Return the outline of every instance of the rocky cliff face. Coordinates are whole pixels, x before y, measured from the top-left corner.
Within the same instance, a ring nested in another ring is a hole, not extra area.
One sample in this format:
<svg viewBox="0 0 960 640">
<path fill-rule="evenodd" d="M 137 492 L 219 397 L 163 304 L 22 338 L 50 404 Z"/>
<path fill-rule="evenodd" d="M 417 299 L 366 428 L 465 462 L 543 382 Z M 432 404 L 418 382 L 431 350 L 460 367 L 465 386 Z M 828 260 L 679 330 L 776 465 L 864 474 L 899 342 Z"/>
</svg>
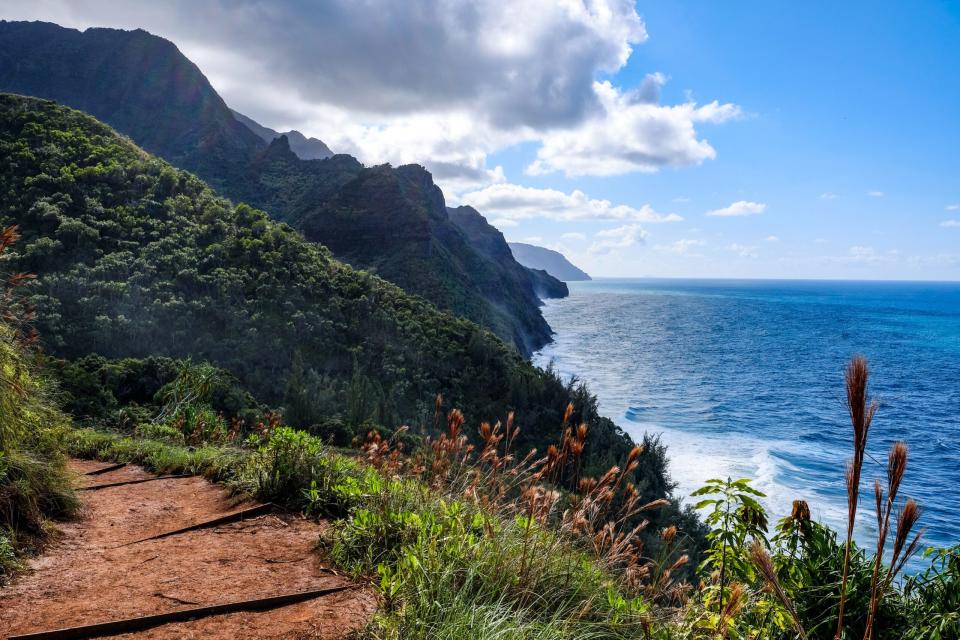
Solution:
<svg viewBox="0 0 960 640">
<path fill-rule="evenodd" d="M 570 294 L 566 284 L 543 270 L 528 268 L 517 261 L 503 235 L 497 228 L 489 224 L 484 216 L 470 206 L 463 206 L 448 209 L 451 220 L 464 232 L 474 247 L 499 264 L 516 279 L 528 278 L 533 291 L 540 298 L 563 298 Z"/>
<path fill-rule="evenodd" d="M 47 98 L 87 112 L 103 120 L 147 150 L 193 172 L 232 199 L 247 202 L 299 229 L 310 239 L 328 246 L 336 256 L 359 268 L 368 269 L 437 305 L 487 327 L 526 355 L 549 340 L 550 330 L 542 317 L 531 275 L 498 245 L 493 252 L 474 243 L 487 241 L 475 234 L 473 238 L 450 220 L 441 191 L 421 166 L 364 168 L 355 158 L 338 154 L 324 159 L 298 158 L 289 135 L 280 135 L 268 143 L 249 127 L 238 121 L 201 72 L 172 43 L 141 30 L 89 29 L 83 32 L 46 23 L 0 23 L 0 90 Z"/>
</svg>

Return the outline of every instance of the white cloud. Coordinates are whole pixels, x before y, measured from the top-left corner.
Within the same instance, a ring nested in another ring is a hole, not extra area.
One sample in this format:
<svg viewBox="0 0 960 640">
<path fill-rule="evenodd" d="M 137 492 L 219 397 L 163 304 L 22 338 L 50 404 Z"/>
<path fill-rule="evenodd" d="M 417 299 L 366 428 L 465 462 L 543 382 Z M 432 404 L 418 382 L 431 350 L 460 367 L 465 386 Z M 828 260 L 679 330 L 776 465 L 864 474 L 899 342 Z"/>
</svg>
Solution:
<svg viewBox="0 0 960 640">
<path fill-rule="evenodd" d="M 553 189 L 540 189 L 507 183 L 491 185 L 481 190 L 463 194 L 461 201 L 474 207 L 485 214 L 514 220 L 534 218 L 543 218 L 557 220 L 626 220 L 651 223 L 680 221 L 681 217 L 674 213 L 662 214 L 646 204 L 638 208 L 625 205 L 615 205 L 607 200 L 592 199 L 579 190 L 568 193 Z"/>
<path fill-rule="evenodd" d="M 681 239 L 668 244 L 659 244 L 653 248 L 658 251 L 690 256 L 699 255 L 692 252 L 694 248 L 705 246 L 706 242 L 699 239 Z"/>
<path fill-rule="evenodd" d="M 535 244 L 541 244 L 544 240 L 542 236 L 530 236 L 523 239 L 523 242 Z"/>
<path fill-rule="evenodd" d="M 889 261 L 896 260 L 896 256 L 885 256 L 879 253 L 874 247 L 857 245 L 849 248 L 846 256 L 839 257 L 836 261 L 847 263 L 874 265 Z"/>
<path fill-rule="evenodd" d="M 866 193 L 868 196 L 873 197 L 879 198 L 885 196 L 885 193 L 881 191 L 870 191 Z"/>
<path fill-rule="evenodd" d="M 706 212 L 706 216 L 725 217 L 735 217 L 762 214 L 768 206 L 764 203 L 760 203 L 748 201 L 737 201 L 726 207 Z"/>
<path fill-rule="evenodd" d="M 561 170 L 568 176 L 596 175 L 606 176 L 637 172 L 652 172 L 664 167 L 697 165 L 716 156 L 716 150 L 705 140 L 698 138 L 695 125 L 701 123 L 721 123 L 740 116 L 741 108 L 732 104 L 721 104 L 716 101 L 700 106 L 692 102 L 667 106 L 648 101 L 635 92 L 626 92 L 606 81 L 593 84 L 600 106 L 596 113 L 589 117 L 578 127 L 547 132 L 535 161 L 526 169 L 529 174 L 536 176 Z"/>
<path fill-rule="evenodd" d="M 366 163 L 424 163 L 444 189 L 454 194 L 504 180 L 502 168 L 486 166 L 489 154 L 524 141 L 542 145 L 531 171 L 602 175 L 698 164 L 717 155 L 713 147 L 697 133 L 696 125 L 726 121 L 740 114 L 739 106 L 721 103 L 664 105 L 658 103 L 666 76 L 654 72 L 636 86 L 617 86 L 597 79 L 614 75 L 649 36 L 632 0 L 459 0 L 394 2 L 390 0 L 330 0 L 315 3 L 206 0 L 169 0 L 161 4 L 142 0 L 17 0 L 3 4 L 6 19 L 43 19 L 74 27 L 102 26 L 144 29 L 170 39 L 201 68 L 230 106 L 277 130 L 297 129 L 324 140 L 337 152 L 351 153 Z"/>
<path fill-rule="evenodd" d="M 940 225 L 941 227 L 950 228 L 960 228 L 960 220 L 954 219 L 949 219 L 944 221 Z"/>
<path fill-rule="evenodd" d="M 587 251 L 592 254 L 602 254 L 621 249 L 627 248 L 644 242 L 648 234 L 639 224 L 630 224 L 619 227 L 600 231 L 595 234 L 595 238 L 597 238 Z"/>
<path fill-rule="evenodd" d="M 950 211 L 955 211 L 960 210 L 960 204 L 953 204 L 945 206 L 945 210 Z"/>
<path fill-rule="evenodd" d="M 735 253 L 740 257 L 745 258 L 757 258 L 756 247 L 743 245 L 738 243 L 734 243 L 726 247 L 727 250 Z"/>
<path fill-rule="evenodd" d="M 497 218 L 490 221 L 493 226 L 500 228 L 509 228 L 516 227 L 520 224 L 514 220 L 505 218 Z"/>
<path fill-rule="evenodd" d="M 819 195 L 821 199 L 829 200 L 836 199 L 838 196 L 834 193 L 830 192 L 826 192 Z"/>
<path fill-rule="evenodd" d="M 568 232 L 562 234 L 561 237 L 566 240 L 572 240 L 581 241 L 586 240 L 586 235 L 582 233 L 576 232 Z"/>
<path fill-rule="evenodd" d="M 780 241 L 779 237 L 775 235 L 769 235 L 765 240 L 768 242 L 775 243 Z"/>
</svg>

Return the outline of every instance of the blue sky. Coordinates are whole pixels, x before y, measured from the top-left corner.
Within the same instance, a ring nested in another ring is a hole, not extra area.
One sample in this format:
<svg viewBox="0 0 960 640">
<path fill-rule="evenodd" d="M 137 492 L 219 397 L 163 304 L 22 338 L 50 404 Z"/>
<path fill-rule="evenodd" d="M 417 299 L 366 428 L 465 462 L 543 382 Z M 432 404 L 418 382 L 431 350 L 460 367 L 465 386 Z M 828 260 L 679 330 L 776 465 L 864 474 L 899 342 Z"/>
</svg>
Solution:
<svg viewBox="0 0 960 640">
<path fill-rule="evenodd" d="M 431 170 L 450 204 L 473 204 L 509 237 L 559 249 L 591 274 L 605 276 L 768 277 L 960 280 L 960 2 L 759 2 L 588 0 L 407 0 L 328 0 L 324 2 L 245 0 L 171 0 L 164 2 L 85 0 L 16 0 L 4 4 L 0 18 L 47 20 L 74 27 L 142 28 L 170 39 L 201 68 L 230 106 L 279 131 L 294 127 L 368 163 L 419 163 Z"/>
<path fill-rule="evenodd" d="M 657 1 L 637 5 L 651 37 L 636 48 L 627 66 L 614 77 L 622 85 L 636 85 L 645 74 L 656 70 L 668 75 L 663 102 L 682 102 L 688 90 L 700 101 L 716 99 L 740 104 L 746 115 L 737 121 L 700 127 L 700 132 L 717 150 L 716 158 L 696 166 L 611 177 L 573 179 L 522 177 L 525 184 L 583 192 L 634 206 L 650 202 L 658 211 L 674 211 L 685 218 L 682 222 L 649 226 L 646 241 L 617 256 L 576 256 L 585 266 L 600 274 L 766 277 L 889 278 L 960 279 L 960 227 L 941 227 L 946 220 L 960 220 L 960 210 L 946 210 L 960 199 L 960 5 L 937 2 L 897 3 L 861 3 L 679 2 Z M 536 237 L 564 245 L 575 255 L 584 243 L 558 239 L 556 225 L 547 221 L 526 221 L 506 232 L 513 238 Z M 763 214 L 746 217 L 708 217 L 703 214 L 741 199 L 767 204 Z M 504 165 L 508 177 L 521 176 L 532 149 L 508 149 L 490 158 Z M 585 222 L 575 229 L 589 235 L 600 226 Z"/>
</svg>

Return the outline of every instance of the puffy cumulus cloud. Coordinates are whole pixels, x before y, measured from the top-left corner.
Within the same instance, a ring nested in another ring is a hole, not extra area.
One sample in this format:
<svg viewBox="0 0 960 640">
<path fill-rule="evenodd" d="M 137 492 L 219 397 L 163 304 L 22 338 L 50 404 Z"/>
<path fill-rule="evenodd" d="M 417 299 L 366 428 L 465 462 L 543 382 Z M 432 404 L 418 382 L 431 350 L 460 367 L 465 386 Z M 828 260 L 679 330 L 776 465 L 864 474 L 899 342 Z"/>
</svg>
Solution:
<svg viewBox="0 0 960 640">
<path fill-rule="evenodd" d="M 720 104 L 663 106 L 658 103 L 665 76 L 654 72 L 637 87 L 621 88 L 596 79 L 624 68 L 635 47 L 647 39 L 646 27 L 632 0 L 518 0 L 508 3 L 491 0 L 328 0 L 324 2 L 272 2 L 265 0 L 124 0 L 12 0 L 3 7 L 7 19 L 43 19 L 74 27 L 105 26 L 145 29 L 174 41 L 199 66 L 232 107 L 277 130 L 297 129 L 326 141 L 335 151 L 351 153 L 366 163 L 423 163 L 447 191 L 458 193 L 502 180 L 502 169 L 487 166 L 488 154 L 523 141 L 543 145 L 533 170 L 602 175 L 700 163 L 716 153 L 693 129 L 699 123 L 724 121 L 740 112 L 735 105 Z"/>
<path fill-rule="evenodd" d="M 709 211 L 704 215 L 716 217 L 738 217 L 763 214 L 767 207 L 766 203 L 762 203 L 747 201 L 737 201 L 726 207 Z"/>
<path fill-rule="evenodd" d="M 558 220 L 626 220 L 651 223 L 682 221 L 679 215 L 672 213 L 659 213 L 646 204 L 638 208 L 625 205 L 616 205 L 607 200 L 592 199 L 579 190 L 568 193 L 553 189 L 534 188 L 508 183 L 492 185 L 480 190 L 464 194 L 461 199 L 464 204 L 468 204 L 487 214 L 501 218 L 516 219 L 544 218 Z"/>
<path fill-rule="evenodd" d="M 678 167 L 698 164 L 716 157 L 716 150 L 705 140 L 698 138 L 695 125 L 699 123 L 721 123 L 741 115 L 740 107 L 732 104 L 721 104 L 716 101 L 700 106 L 692 102 L 669 106 L 658 104 L 660 86 L 665 80 L 662 75 L 649 76 L 638 90 L 625 92 L 606 81 L 593 84 L 601 109 L 589 117 L 578 127 L 547 132 L 544 136 L 535 161 L 526 170 L 534 176 L 562 170 L 568 176 L 596 175 L 605 176 L 637 172 L 652 172 L 667 166 Z"/>
<path fill-rule="evenodd" d="M 695 253 L 695 249 L 705 246 L 706 242 L 700 239 L 681 239 L 667 244 L 657 244 L 654 249 L 661 252 L 672 253 L 680 255 L 692 256 L 700 254 Z"/>
<path fill-rule="evenodd" d="M 619 227 L 600 231 L 594 234 L 595 240 L 588 249 L 588 253 L 596 255 L 609 253 L 614 251 L 631 247 L 635 245 L 644 243 L 648 233 L 638 224 L 630 224 Z"/>
<path fill-rule="evenodd" d="M 329 103 L 369 113 L 394 114 L 479 106 L 489 120 L 505 126 L 536 126 L 577 122 L 596 105 L 591 83 L 598 72 L 614 72 L 625 64 L 635 46 L 648 38 L 644 23 L 630 0 L 521 0 L 507 4 L 493 0 L 365 0 L 327 0 L 323 2 L 276 2 L 264 0 L 170 0 L 166 2 L 95 0 L 32 0 L 27 4 L 34 15 L 58 16 L 79 26 L 102 25 L 139 26 L 171 38 L 201 56 L 225 50 L 248 62 L 228 76 L 235 86 L 260 81 L 316 103 Z"/>
</svg>

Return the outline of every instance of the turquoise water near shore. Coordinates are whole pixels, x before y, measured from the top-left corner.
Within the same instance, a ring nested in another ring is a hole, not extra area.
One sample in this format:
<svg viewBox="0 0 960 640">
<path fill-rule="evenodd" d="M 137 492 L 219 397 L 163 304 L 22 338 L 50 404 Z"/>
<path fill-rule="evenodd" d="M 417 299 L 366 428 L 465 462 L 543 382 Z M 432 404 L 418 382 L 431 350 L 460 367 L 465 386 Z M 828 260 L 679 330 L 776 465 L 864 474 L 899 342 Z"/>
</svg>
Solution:
<svg viewBox="0 0 960 640">
<path fill-rule="evenodd" d="M 960 331 L 960 283 L 614 279 L 570 283 L 570 298 L 546 301 L 543 313 L 555 332 L 555 341 L 533 356 L 536 363 L 585 380 L 599 399 L 601 410 L 636 438 L 646 431 L 661 434 L 671 459 L 671 473 L 683 496 L 711 477 L 753 477 L 775 519 L 789 513 L 792 499 L 807 499 L 815 515 L 836 527 L 844 526 L 846 515 L 843 467 L 850 454 L 851 430 L 844 403 L 843 370 L 852 354 L 867 356 L 872 369 L 872 391 L 881 403 L 871 433 L 863 486 L 872 491 L 873 477 L 885 478 L 886 452 L 894 440 L 906 440 L 911 456 L 901 495 L 914 497 L 922 505 L 927 544 L 946 545 L 960 541 Z M 871 497 L 858 521 L 858 538 L 869 539 L 874 528 Z"/>
</svg>

